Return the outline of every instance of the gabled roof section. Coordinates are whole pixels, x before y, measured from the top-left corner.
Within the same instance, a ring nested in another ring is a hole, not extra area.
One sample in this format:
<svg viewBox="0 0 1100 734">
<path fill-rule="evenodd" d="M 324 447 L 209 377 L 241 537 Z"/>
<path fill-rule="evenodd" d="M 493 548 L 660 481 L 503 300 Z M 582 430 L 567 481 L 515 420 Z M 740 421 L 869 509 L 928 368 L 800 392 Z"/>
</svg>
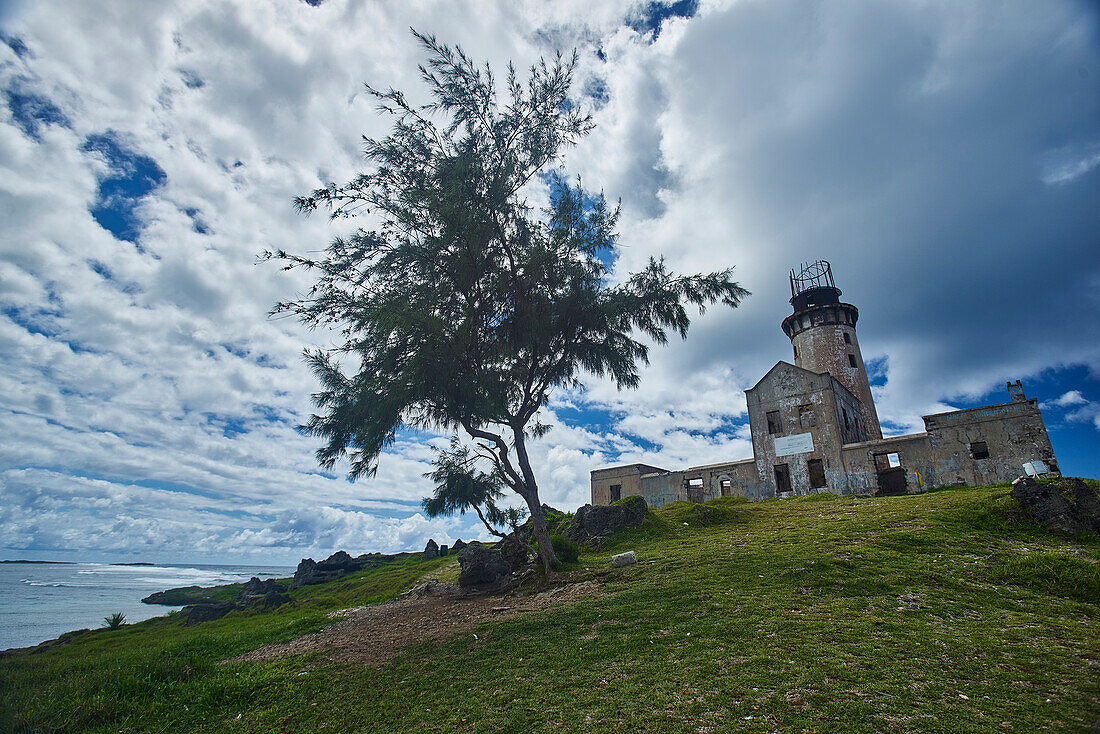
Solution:
<svg viewBox="0 0 1100 734">
<path fill-rule="evenodd" d="M 792 373 L 796 375 L 801 375 L 807 378 L 813 378 L 829 374 L 826 372 L 820 373 L 816 373 L 781 360 L 774 365 L 750 390 L 755 390 L 762 385 L 773 380 L 780 374 L 784 372 Z"/>
<path fill-rule="evenodd" d="M 794 379 L 801 378 L 807 382 L 812 382 L 824 377 L 836 389 L 845 393 L 853 398 L 856 402 L 860 402 L 858 397 L 852 393 L 843 384 L 827 371 L 817 373 L 780 360 L 750 389 L 746 393 L 753 391 L 762 386 L 778 379 L 783 375 L 789 375 Z"/>
</svg>

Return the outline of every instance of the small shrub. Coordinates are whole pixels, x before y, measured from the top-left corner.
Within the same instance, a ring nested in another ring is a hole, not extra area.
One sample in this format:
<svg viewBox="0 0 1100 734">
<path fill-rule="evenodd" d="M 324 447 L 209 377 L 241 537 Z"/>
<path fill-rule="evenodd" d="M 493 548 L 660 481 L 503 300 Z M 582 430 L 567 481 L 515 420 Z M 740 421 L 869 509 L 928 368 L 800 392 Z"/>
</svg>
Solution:
<svg viewBox="0 0 1100 734">
<path fill-rule="evenodd" d="M 555 554 L 560 562 L 567 563 L 576 563 L 579 557 L 580 549 L 578 545 L 568 538 L 559 534 L 552 534 L 550 537 Z"/>
<path fill-rule="evenodd" d="M 125 615 L 120 612 L 116 612 L 105 618 L 104 619 L 105 626 L 109 629 L 118 629 L 125 623 Z"/>
</svg>

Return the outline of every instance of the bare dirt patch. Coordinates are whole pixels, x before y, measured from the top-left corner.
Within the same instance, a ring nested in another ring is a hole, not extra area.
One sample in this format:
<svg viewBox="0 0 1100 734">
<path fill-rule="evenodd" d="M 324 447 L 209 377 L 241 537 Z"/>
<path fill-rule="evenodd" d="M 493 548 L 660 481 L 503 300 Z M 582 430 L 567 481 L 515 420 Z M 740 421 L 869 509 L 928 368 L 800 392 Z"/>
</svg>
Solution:
<svg viewBox="0 0 1100 734">
<path fill-rule="evenodd" d="M 471 629 L 480 623 L 538 611 L 600 594 L 600 585 L 594 580 L 562 585 L 535 593 L 515 591 L 503 596 L 461 597 L 457 585 L 430 580 L 395 599 L 384 603 L 341 610 L 330 615 L 338 621 L 319 631 L 288 642 L 265 645 L 251 652 L 229 659 L 224 662 L 256 661 L 325 650 L 329 660 L 373 666 L 381 665 L 396 656 L 406 646 L 431 640 L 445 638 Z"/>
</svg>

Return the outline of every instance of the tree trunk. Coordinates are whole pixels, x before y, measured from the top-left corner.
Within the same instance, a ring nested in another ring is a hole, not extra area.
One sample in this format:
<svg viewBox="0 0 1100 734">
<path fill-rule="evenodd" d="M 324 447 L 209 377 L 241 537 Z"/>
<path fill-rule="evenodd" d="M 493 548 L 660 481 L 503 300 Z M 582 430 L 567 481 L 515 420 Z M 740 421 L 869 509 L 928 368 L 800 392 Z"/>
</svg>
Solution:
<svg viewBox="0 0 1100 734">
<path fill-rule="evenodd" d="M 521 494 L 527 503 L 530 513 L 534 538 L 538 544 L 538 555 L 548 573 L 558 562 L 549 535 L 535 478 L 530 463 L 526 448 L 522 430 L 515 430 L 515 443 L 517 458 L 527 490 Z"/>
<path fill-rule="evenodd" d="M 524 497 L 527 502 L 530 513 L 534 538 L 537 542 L 539 559 L 548 573 L 558 562 L 550 538 L 541 504 L 536 491 Z"/>
</svg>

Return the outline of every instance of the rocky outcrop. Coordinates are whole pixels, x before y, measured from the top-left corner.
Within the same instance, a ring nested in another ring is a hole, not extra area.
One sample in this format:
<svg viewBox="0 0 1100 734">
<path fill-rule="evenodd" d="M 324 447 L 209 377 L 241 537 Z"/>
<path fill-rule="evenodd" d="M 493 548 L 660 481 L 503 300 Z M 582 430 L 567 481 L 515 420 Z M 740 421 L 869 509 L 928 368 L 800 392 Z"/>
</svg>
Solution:
<svg viewBox="0 0 1100 734">
<path fill-rule="evenodd" d="M 450 550 L 451 554 L 457 553 L 467 546 L 467 543 L 458 538 L 451 547 Z"/>
<path fill-rule="evenodd" d="M 512 541 L 507 541 L 491 546 L 474 541 L 464 547 L 458 554 L 460 568 L 459 585 L 469 593 L 492 593 L 500 591 L 520 581 L 525 576 L 522 572 L 530 561 L 530 549 L 525 545 Z"/>
<path fill-rule="evenodd" d="M 291 601 L 290 597 L 285 594 L 286 587 L 273 579 L 261 580 L 257 577 L 253 577 L 244 586 L 236 597 L 236 605 L 240 608 L 244 608 L 256 606 L 263 608 L 273 608 Z"/>
<path fill-rule="evenodd" d="M 440 556 L 440 550 L 439 546 L 434 539 L 429 539 L 422 554 L 422 555 L 425 560 L 437 558 Z"/>
<path fill-rule="evenodd" d="M 345 551 L 338 551 L 319 563 L 310 558 L 302 559 L 298 566 L 290 586 L 292 590 L 303 586 L 329 582 L 365 568 L 375 568 L 405 558 L 421 554 L 408 552 L 393 554 L 369 553 L 353 557 Z"/>
<path fill-rule="evenodd" d="M 636 527 L 644 521 L 649 508 L 641 496 L 630 496 L 611 506 L 585 505 L 578 509 L 569 525 L 563 534 L 572 540 L 593 547 L 600 547 L 613 533 Z"/>
<path fill-rule="evenodd" d="M 185 606 L 182 611 L 186 626 L 219 619 L 234 610 L 257 609 L 272 609 L 292 601 L 291 597 L 285 593 L 285 586 L 272 579 L 263 580 L 253 576 L 239 591 L 235 601 L 205 601 Z"/>
<path fill-rule="evenodd" d="M 230 612 L 238 608 L 235 603 L 227 601 L 220 602 L 205 602 L 185 607 L 182 611 L 185 619 L 185 625 L 192 625 L 204 622 L 212 621 L 223 617 Z"/>
<path fill-rule="evenodd" d="M 367 565 L 366 557 L 362 556 L 354 558 L 344 551 L 338 551 L 323 561 L 317 562 L 310 558 L 302 559 L 297 568 L 291 584 L 291 589 L 296 589 L 303 586 L 317 584 L 335 580 L 345 575 L 359 570 Z"/>
<path fill-rule="evenodd" d="M 1100 500 L 1092 489 L 1080 479 L 1066 478 L 1041 483 L 1030 477 L 1021 477 L 1014 481 L 1011 495 L 1021 506 L 1027 516 L 1049 530 L 1067 533 L 1076 533 L 1100 530 Z"/>
</svg>

